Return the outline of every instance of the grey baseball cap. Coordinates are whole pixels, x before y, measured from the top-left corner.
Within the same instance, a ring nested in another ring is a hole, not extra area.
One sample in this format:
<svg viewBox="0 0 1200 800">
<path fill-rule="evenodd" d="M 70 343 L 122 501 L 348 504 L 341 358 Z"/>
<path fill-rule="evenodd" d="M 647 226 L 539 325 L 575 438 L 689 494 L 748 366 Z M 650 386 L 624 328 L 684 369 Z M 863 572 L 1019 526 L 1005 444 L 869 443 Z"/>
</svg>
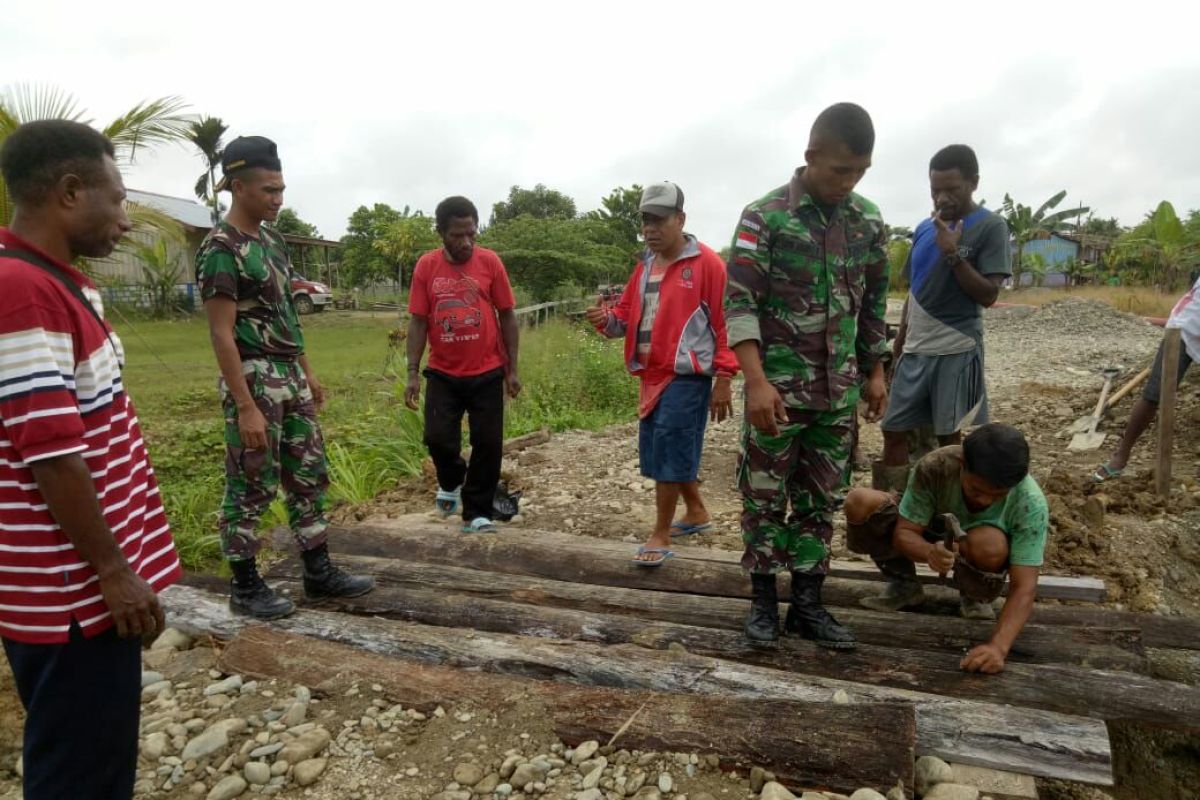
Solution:
<svg viewBox="0 0 1200 800">
<path fill-rule="evenodd" d="M 683 211 L 684 197 L 682 190 L 675 183 L 665 182 L 650 184 L 644 189 L 639 207 L 640 212 L 654 215 L 660 217 L 666 217 Z"/>
</svg>

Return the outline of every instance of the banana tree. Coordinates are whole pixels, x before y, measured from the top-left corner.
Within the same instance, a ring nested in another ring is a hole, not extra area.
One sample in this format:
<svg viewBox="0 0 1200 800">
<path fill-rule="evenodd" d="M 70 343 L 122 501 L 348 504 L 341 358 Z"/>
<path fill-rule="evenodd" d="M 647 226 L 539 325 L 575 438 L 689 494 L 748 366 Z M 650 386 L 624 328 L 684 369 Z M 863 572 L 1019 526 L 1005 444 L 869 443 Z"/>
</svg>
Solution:
<svg viewBox="0 0 1200 800">
<path fill-rule="evenodd" d="M 1118 239 L 1113 253 L 1120 263 L 1135 266 L 1143 279 L 1166 291 L 1178 288 L 1193 267 L 1200 265 L 1200 239 L 1191 233 L 1178 216 L 1171 203 L 1163 200 L 1144 222 Z"/>
<path fill-rule="evenodd" d="M 164 97 L 139 103 L 100 129 L 113 142 L 118 166 L 131 164 L 143 148 L 184 140 L 190 121 L 182 112 L 187 106 L 179 97 Z M 42 119 L 64 119 L 90 124 L 94 124 L 73 96 L 53 86 L 14 85 L 0 91 L 0 144 L 23 123 Z M 163 236 L 181 240 L 183 233 L 178 223 L 154 209 L 131 203 L 128 211 L 136 232 L 148 232 L 152 237 Z M 6 187 L 0 177 L 0 225 L 9 225 L 14 207 Z M 132 252 L 131 237 L 126 237 L 119 249 Z"/>
<path fill-rule="evenodd" d="M 1007 223 L 1016 247 L 1013 279 L 1015 287 L 1020 287 L 1023 270 L 1026 264 L 1024 257 L 1024 248 L 1027 243 L 1046 234 L 1053 233 L 1063 227 L 1066 221 L 1086 214 L 1091 209 L 1083 206 L 1050 213 L 1060 204 L 1067 194 L 1066 190 L 1062 190 L 1046 201 L 1034 211 L 1031 207 L 1015 202 L 1006 192 L 1000 213 Z"/>
</svg>

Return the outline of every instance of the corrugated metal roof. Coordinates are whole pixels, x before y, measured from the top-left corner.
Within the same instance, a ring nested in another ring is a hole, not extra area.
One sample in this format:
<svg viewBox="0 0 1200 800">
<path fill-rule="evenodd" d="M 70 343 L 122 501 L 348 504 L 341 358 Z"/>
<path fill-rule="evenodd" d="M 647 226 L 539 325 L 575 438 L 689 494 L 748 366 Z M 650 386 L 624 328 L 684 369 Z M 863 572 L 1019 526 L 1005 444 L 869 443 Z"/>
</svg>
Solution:
<svg viewBox="0 0 1200 800">
<path fill-rule="evenodd" d="M 212 227 L 211 209 L 193 200 L 163 195 L 155 193 L 129 189 L 127 193 L 128 200 L 143 205 L 150 206 L 164 213 L 179 222 L 194 228 L 205 229 Z"/>
</svg>

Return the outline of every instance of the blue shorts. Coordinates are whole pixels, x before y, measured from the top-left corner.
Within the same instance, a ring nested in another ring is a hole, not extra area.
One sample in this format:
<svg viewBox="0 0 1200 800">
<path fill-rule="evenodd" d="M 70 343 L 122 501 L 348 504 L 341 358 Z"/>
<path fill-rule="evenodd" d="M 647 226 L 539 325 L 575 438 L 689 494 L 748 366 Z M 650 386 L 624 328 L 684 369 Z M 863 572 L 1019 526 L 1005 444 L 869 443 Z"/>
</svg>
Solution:
<svg viewBox="0 0 1200 800">
<path fill-rule="evenodd" d="M 658 482 L 689 483 L 698 479 L 705 427 L 708 420 L 712 381 L 708 376 L 676 376 L 663 392 L 650 415 L 640 421 L 639 452 L 641 474 Z"/>
</svg>

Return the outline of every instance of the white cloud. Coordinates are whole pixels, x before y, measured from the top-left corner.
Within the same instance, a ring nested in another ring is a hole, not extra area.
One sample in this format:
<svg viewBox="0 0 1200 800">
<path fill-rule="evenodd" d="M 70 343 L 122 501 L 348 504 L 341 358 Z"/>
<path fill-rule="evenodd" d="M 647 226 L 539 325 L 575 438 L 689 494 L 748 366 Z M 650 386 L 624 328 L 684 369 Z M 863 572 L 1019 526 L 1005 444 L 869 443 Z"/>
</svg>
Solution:
<svg viewBox="0 0 1200 800">
<path fill-rule="evenodd" d="M 860 186 L 894 224 L 912 225 L 928 211 L 925 165 L 938 146 L 964 140 L 979 152 L 983 177 L 980 195 L 996 207 L 1006 191 L 1032 205 L 1065 187 L 1069 200 L 1131 224 L 1165 197 L 1182 210 L 1200 206 L 1200 151 L 1194 145 L 1200 112 L 1195 96 L 1200 60 L 1184 22 L 1167 2 L 1139 2 L 1137 14 L 1082 3 L 930 6 L 887 3 L 824 4 L 786 2 L 607 4 L 534 3 L 374 4 L 353 0 L 336 3 L 218 3 L 200 7 L 140 0 L 117 7 L 47 1 L 6 9 L 0 49 L 2 83 L 51 83 L 73 93 L 101 120 L 145 98 L 178 93 L 198 112 L 223 117 L 237 134 L 266 134 L 280 143 L 291 205 L 329 236 L 338 236 L 356 205 L 381 202 L 430 210 L 444 195 L 466 193 L 486 213 L 511 185 L 543 183 L 573 195 L 581 209 L 592 208 L 614 186 L 670 178 L 688 194 L 689 227 L 714 246 L 724 246 L 741 206 L 785 181 L 802 157 L 810 119 L 831 101 L 855 100 L 872 112 L 879 133 L 874 167 Z M 129 172 L 127 183 L 139 188 L 188 197 L 202 164 L 186 147 L 149 153 Z"/>
</svg>

